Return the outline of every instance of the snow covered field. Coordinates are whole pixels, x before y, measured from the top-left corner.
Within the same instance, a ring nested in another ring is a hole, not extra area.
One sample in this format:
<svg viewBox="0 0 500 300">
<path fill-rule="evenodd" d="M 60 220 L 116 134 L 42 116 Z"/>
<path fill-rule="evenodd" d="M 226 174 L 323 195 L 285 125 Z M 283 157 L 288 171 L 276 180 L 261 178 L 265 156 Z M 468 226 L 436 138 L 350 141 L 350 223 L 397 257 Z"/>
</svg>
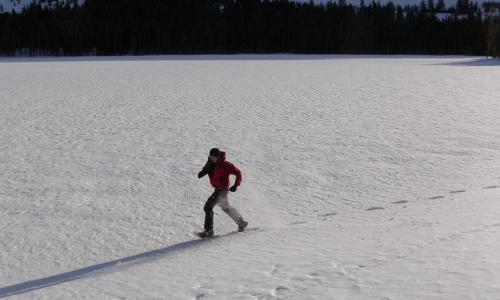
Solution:
<svg viewBox="0 0 500 300">
<path fill-rule="evenodd" d="M 500 64 L 489 59 L 452 57 L 305 56 L 247 56 L 0 59 L 0 296 L 18 299 L 499 299 L 500 283 Z M 234 234 L 235 224 L 216 207 L 215 228 L 219 238 L 197 241 L 192 234 L 202 228 L 204 202 L 211 192 L 207 177 L 199 181 L 196 176 L 213 145 L 227 151 L 228 159 L 243 170 L 243 184 L 237 192 L 230 194 L 230 201 L 250 223 L 250 231 Z"/>
</svg>

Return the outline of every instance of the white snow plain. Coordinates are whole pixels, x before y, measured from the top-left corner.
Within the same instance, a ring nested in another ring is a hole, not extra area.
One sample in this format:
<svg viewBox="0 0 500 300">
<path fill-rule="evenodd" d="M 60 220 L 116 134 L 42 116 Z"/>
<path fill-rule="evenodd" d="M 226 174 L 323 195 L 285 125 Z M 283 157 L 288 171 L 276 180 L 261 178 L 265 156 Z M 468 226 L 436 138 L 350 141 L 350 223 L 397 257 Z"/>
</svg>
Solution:
<svg viewBox="0 0 500 300">
<path fill-rule="evenodd" d="M 149 57 L 0 59 L 0 218 L 1 240 L 0 297 L 18 299 L 499 299 L 500 283 L 500 62 L 474 57 L 242 55 L 238 56 L 153 56 Z M 243 184 L 237 192 L 230 194 L 230 201 L 250 223 L 248 232 L 235 234 L 236 225 L 216 207 L 215 226 L 218 238 L 198 241 L 192 233 L 202 229 L 204 202 L 211 192 L 207 177 L 199 180 L 195 177 L 205 162 L 209 148 L 216 146 L 227 151 L 228 159 L 243 170 Z"/>
</svg>

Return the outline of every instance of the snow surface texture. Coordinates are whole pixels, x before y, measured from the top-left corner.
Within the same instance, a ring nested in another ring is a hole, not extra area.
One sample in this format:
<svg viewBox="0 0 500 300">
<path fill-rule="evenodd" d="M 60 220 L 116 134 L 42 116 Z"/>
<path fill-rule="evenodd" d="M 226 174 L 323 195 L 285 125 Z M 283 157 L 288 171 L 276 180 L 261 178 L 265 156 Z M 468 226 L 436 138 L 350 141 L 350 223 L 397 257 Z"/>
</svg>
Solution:
<svg viewBox="0 0 500 300">
<path fill-rule="evenodd" d="M 0 220 L 1 240 L 0 297 L 19 299 L 496 299 L 500 293 L 500 66 L 495 60 L 455 57 L 300 56 L 274 55 L 270 56 L 239 56 L 0 59 Z M 204 202 L 212 191 L 206 179 L 195 178 L 213 145 L 227 151 L 229 160 L 241 168 L 245 177 L 239 191 L 230 194 L 230 201 L 250 223 L 249 232 L 235 233 L 236 225 L 217 207 L 214 226 L 219 238 L 198 241 L 192 234 L 202 228 Z"/>
</svg>

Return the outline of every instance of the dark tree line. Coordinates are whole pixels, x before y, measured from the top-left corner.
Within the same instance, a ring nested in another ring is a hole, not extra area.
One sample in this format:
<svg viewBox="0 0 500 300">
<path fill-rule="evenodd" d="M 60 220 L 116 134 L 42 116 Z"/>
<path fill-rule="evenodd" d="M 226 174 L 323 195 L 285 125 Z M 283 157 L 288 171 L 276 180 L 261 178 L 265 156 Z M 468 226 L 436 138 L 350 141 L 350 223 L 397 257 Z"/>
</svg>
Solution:
<svg viewBox="0 0 500 300">
<path fill-rule="evenodd" d="M 325 4 L 301 3 L 284 0 L 86 0 L 80 7 L 76 1 L 53 1 L 50 9 L 40 3 L 31 5 L 20 13 L 6 12 L 0 14 L 0 55 L 105 55 L 247 53 L 359 53 L 382 54 L 451 54 L 482 55 L 487 52 L 491 31 L 491 20 L 484 17 L 478 5 L 467 0 L 458 0 L 454 7 L 446 8 L 442 0 L 429 0 L 413 6 L 397 6 L 390 2 L 384 5 L 374 2 L 353 7 L 342 0 Z"/>
<path fill-rule="evenodd" d="M 490 56 L 500 58 L 500 17 L 495 17 L 497 18 L 490 18 L 490 22 L 487 40 L 488 40 L 488 49 L 487 54 Z"/>
<path fill-rule="evenodd" d="M 487 53 L 489 56 L 496 57 L 500 58 L 500 2 L 494 3 L 496 2 L 487 2 L 483 5 L 488 15 L 488 22 L 489 22 L 487 38 Z"/>
</svg>

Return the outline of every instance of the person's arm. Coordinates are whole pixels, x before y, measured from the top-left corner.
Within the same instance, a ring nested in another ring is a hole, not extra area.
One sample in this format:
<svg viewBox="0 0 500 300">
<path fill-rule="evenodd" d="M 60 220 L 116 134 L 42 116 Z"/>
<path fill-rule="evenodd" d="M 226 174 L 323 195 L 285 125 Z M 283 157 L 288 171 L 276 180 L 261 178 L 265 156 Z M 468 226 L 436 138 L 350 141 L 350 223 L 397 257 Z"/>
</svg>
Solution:
<svg viewBox="0 0 500 300">
<path fill-rule="evenodd" d="M 235 175 L 236 177 L 235 183 L 233 185 L 230 189 L 230 191 L 235 192 L 242 181 L 242 175 L 241 170 L 232 164 L 230 164 L 230 174 Z"/>
<path fill-rule="evenodd" d="M 208 165 L 209 161 L 207 161 L 207 162 L 202 169 L 198 174 L 198 178 L 201 178 L 208 174 Z"/>
</svg>

